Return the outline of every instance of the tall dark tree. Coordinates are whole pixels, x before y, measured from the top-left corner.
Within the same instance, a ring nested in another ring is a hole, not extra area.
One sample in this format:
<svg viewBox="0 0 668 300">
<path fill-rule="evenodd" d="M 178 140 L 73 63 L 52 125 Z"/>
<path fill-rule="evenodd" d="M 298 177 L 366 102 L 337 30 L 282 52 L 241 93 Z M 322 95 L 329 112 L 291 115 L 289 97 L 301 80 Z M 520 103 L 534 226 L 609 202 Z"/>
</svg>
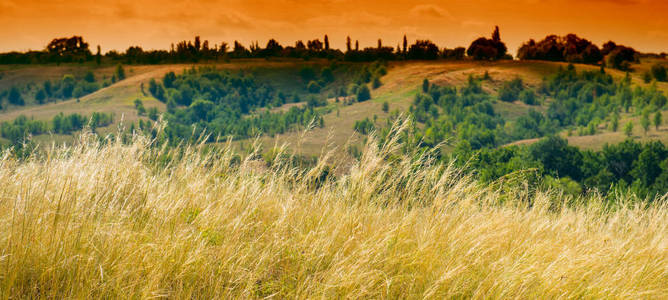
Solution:
<svg viewBox="0 0 668 300">
<path fill-rule="evenodd" d="M 351 40 L 350 36 L 347 36 L 346 43 L 347 52 L 349 52 L 353 49 L 350 48 L 352 48 L 351 44 Z"/>
<path fill-rule="evenodd" d="M 492 41 L 496 42 L 497 43 L 501 42 L 500 34 L 498 26 L 495 26 L 495 29 L 492 35 Z"/>
<path fill-rule="evenodd" d="M 200 37 L 198 36 L 195 37 L 194 47 L 196 52 L 200 50 L 201 48 L 201 44 Z"/>
<path fill-rule="evenodd" d="M 355 45 L 355 51 L 359 51 L 359 42 L 360 41 L 356 40 Z"/>
<path fill-rule="evenodd" d="M 329 50 L 330 48 L 329 40 L 327 35 L 325 35 L 324 38 L 324 44 L 325 50 Z"/>
<path fill-rule="evenodd" d="M 408 44 L 407 37 L 408 36 L 404 35 L 403 40 L 403 54 L 406 54 L 408 49 Z"/>
<path fill-rule="evenodd" d="M 378 47 L 376 48 L 381 49 L 382 47 L 382 40 L 380 39 L 378 39 Z"/>
<path fill-rule="evenodd" d="M 99 65 L 101 64 L 101 49 L 100 45 L 97 46 L 96 59 L 96 64 Z"/>
</svg>

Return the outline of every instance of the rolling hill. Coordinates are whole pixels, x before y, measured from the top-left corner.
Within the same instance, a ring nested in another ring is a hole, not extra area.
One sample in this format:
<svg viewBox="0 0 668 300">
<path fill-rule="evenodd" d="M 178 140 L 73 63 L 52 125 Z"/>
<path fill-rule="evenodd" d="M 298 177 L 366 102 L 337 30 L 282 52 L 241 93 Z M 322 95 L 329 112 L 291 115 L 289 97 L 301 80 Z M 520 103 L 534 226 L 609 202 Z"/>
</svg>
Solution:
<svg viewBox="0 0 668 300">
<path fill-rule="evenodd" d="M 427 79 L 434 84 L 452 86 L 461 86 L 467 82 L 469 76 L 482 76 L 487 72 L 492 79 L 482 83 L 482 89 L 494 95 L 504 82 L 520 76 L 527 86 L 537 88 L 545 77 L 567 64 L 554 62 L 532 61 L 508 61 L 488 62 L 466 61 L 420 61 L 402 62 L 388 62 L 386 75 L 381 78 L 382 86 L 371 91 L 373 101 L 359 102 L 347 106 L 335 101 L 332 90 L 325 90 L 321 94 L 329 97 L 328 113 L 324 115 L 325 128 L 315 128 L 307 132 L 296 130 L 272 137 L 264 136 L 259 140 L 268 148 L 277 143 L 287 143 L 304 154 L 317 155 L 325 145 L 342 147 L 350 142 L 358 143 L 364 139 L 353 130 L 354 122 L 368 118 L 381 122 L 390 115 L 382 110 L 383 101 L 389 103 L 389 112 L 396 111 L 405 112 L 411 104 L 423 79 Z M 0 112 L 0 121 L 10 121 L 21 115 L 40 120 L 47 120 L 59 112 L 88 114 L 94 112 L 111 112 L 115 114 L 115 124 L 100 132 L 114 132 L 119 123 L 129 124 L 141 118 L 134 107 L 134 99 L 141 99 L 147 108 L 156 107 L 160 111 L 165 111 L 165 105 L 151 96 L 146 89 L 151 79 L 159 80 L 168 72 L 179 73 L 198 64 L 174 64 L 169 65 L 152 65 L 126 66 L 127 78 L 80 98 L 41 105 L 30 105 L 23 107 L 10 107 Z M 325 60 L 304 61 L 286 59 L 272 60 L 248 59 L 204 64 L 200 65 L 213 65 L 217 68 L 252 72 L 262 80 L 278 86 L 304 92 L 304 84 L 292 73 L 305 65 L 326 66 L 329 62 Z M 24 67 L 0 66 L 0 92 L 14 85 L 30 86 L 45 80 L 61 79 L 66 73 L 80 75 L 90 70 L 103 79 L 109 78 L 114 70 L 113 66 L 74 65 L 60 66 L 30 66 Z M 601 130 L 598 134 L 591 136 L 569 136 L 569 141 L 574 145 L 586 148 L 600 148 L 605 143 L 614 143 L 624 139 L 623 133 Z M 526 113 L 531 107 L 518 101 L 512 103 L 496 101 L 493 108 L 505 118 L 511 120 Z M 633 67 L 638 71 L 631 74 L 634 84 L 644 86 L 640 71 L 648 69 L 657 59 L 648 58 Z M 663 128 L 652 130 L 646 136 L 640 132 L 640 126 L 636 126 L 634 134 L 637 138 L 668 140 L 668 132 Z M 35 138 L 38 141 L 68 141 L 67 137 L 44 136 Z M 607 72 L 621 79 L 626 73 L 608 68 Z M 598 70 L 597 66 L 577 65 L 577 70 Z M 621 123 L 638 118 L 630 114 L 622 116 Z M 668 92 L 668 83 L 658 83 L 657 88 Z M 237 141 L 236 146 L 248 145 L 251 141 Z M 515 143 L 531 143 L 532 139 Z M 533 106 L 537 111 L 545 108 Z"/>
</svg>

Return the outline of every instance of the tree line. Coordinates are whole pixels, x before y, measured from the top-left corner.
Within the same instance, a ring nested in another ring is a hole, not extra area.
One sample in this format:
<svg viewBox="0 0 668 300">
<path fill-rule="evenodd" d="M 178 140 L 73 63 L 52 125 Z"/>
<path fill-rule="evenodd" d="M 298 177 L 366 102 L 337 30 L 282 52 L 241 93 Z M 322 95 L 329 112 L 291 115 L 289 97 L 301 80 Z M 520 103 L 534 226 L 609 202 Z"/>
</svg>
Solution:
<svg viewBox="0 0 668 300">
<path fill-rule="evenodd" d="M 467 55 L 475 59 L 493 60 L 512 57 L 508 56 L 506 46 L 501 42 L 498 27 L 496 27 L 491 39 L 483 38 L 476 39 L 469 47 L 442 48 L 429 40 L 418 40 L 409 45 L 406 35 L 396 47 L 383 44 L 382 40 L 378 39 L 377 47 L 368 47 L 361 49 L 357 40 L 353 43 L 351 38 L 347 36 L 345 52 L 331 47 L 328 35 L 321 40 L 296 41 L 294 45 L 281 45 L 276 39 L 270 39 L 263 48 L 257 41 L 245 46 L 237 40 L 230 44 L 223 42 L 212 44 L 207 40 L 203 40 L 198 36 L 192 41 L 182 41 L 171 45 L 170 50 L 145 50 L 138 46 L 129 47 L 124 53 L 113 50 L 102 55 L 100 45 L 94 55 L 89 46 L 80 35 L 67 38 L 58 38 L 51 41 L 43 51 L 13 52 L 0 54 L 0 64 L 62 63 L 95 61 L 99 65 L 103 57 L 127 64 L 150 64 L 205 61 L 222 59 L 283 57 L 308 59 L 315 58 L 337 59 L 351 61 L 462 59 Z"/>
<path fill-rule="evenodd" d="M 324 35 L 323 40 L 317 39 L 296 42 L 292 45 L 281 45 L 276 39 L 270 39 L 263 48 L 257 41 L 245 46 L 237 40 L 232 43 L 222 42 L 213 44 L 196 36 L 193 41 L 181 41 L 171 45 L 168 50 L 145 50 L 139 46 L 131 46 L 123 53 L 113 50 L 102 55 L 100 45 L 94 55 L 81 36 L 54 39 L 41 51 L 0 53 L 0 64 L 61 63 L 94 61 L 99 65 L 104 57 L 113 61 L 129 64 L 151 64 L 207 61 L 223 59 L 284 57 L 307 59 L 314 58 L 335 59 L 351 61 L 459 59 L 467 58 L 481 60 L 513 59 L 501 39 L 498 25 L 493 32 L 491 38 L 481 37 L 473 41 L 468 47 L 442 48 L 429 40 L 418 40 L 409 45 L 406 35 L 395 47 L 384 43 L 379 39 L 376 47 L 360 48 L 358 40 L 353 41 L 349 35 L 346 39 L 345 51 L 332 48 L 328 36 Z M 531 39 L 521 45 L 517 53 L 517 58 L 523 60 L 542 60 L 592 64 L 602 64 L 622 70 L 630 70 L 632 63 L 637 62 L 641 54 L 632 48 L 609 41 L 600 48 L 588 40 L 569 33 L 565 36 L 549 35 L 539 41 Z M 666 57 L 664 52 L 656 57 Z"/>
<path fill-rule="evenodd" d="M 68 114 L 66 115 L 61 112 L 48 121 L 31 119 L 22 115 L 10 122 L 0 122 L 0 137 L 7 139 L 12 145 L 17 146 L 24 142 L 27 136 L 32 135 L 37 135 L 49 133 L 62 134 L 71 134 L 72 132 L 80 130 L 87 126 L 94 130 L 99 127 L 104 127 L 113 123 L 114 117 L 112 113 L 106 113 L 94 112 L 89 116 L 82 115 L 77 113 Z"/>
</svg>

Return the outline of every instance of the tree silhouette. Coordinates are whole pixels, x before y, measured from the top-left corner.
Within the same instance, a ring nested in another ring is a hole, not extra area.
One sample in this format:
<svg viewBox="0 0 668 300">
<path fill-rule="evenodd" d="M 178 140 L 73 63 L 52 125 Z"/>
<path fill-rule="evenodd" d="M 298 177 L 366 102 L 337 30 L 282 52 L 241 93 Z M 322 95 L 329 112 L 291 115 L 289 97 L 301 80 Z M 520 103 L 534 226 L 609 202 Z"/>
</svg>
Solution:
<svg viewBox="0 0 668 300">
<path fill-rule="evenodd" d="M 507 53 L 507 48 L 505 44 L 500 40 L 500 35 L 499 30 L 497 25 L 492 35 L 492 39 L 488 39 L 483 37 L 476 39 L 469 47 L 467 51 L 467 55 L 477 60 L 493 60 L 500 59 L 505 57 Z"/>
<path fill-rule="evenodd" d="M 350 52 L 351 50 L 351 40 L 350 36 L 347 36 L 346 40 L 346 44 L 347 52 Z"/>
<path fill-rule="evenodd" d="M 403 40 L 403 54 L 406 54 L 407 53 L 407 49 L 408 45 L 407 37 L 408 36 L 404 35 Z"/>
<path fill-rule="evenodd" d="M 327 35 L 325 35 L 324 38 L 324 44 L 325 50 L 329 50 L 330 48 L 329 40 Z"/>
</svg>

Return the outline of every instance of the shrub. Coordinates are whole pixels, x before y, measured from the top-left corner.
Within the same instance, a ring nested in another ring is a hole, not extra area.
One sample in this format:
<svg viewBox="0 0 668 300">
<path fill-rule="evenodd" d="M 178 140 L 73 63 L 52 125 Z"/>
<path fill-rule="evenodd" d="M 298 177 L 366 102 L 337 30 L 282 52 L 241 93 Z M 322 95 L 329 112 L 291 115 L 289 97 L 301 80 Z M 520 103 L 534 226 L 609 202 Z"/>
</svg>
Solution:
<svg viewBox="0 0 668 300">
<path fill-rule="evenodd" d="M 361 102 L 364 101 L 371 99 L 370 91 L 368 87 L 365 85 L 363 85 L 359 87 L 359 88 L 356 95 L 357 97 L 357 101 Z"/>
<path fill-rule="evenodd" d="M 311 80 L 313 81 L 310 81 L 307 87 L 307 90 L 311 93 L 319 93 L 321 89 L 321 87 L 318 83 L 318 82 Z"/>
<path fill-rule="evenodd" d="M 665 66 L 662 65 L 657 63 L 658 64 L 654 64 L 651 68 L 651 72 L 654 78 L 658 81 L 664 82 L 668 79 L 668 75 Z"/>
<path fill-rule="evenodd" d="M 373 90 L 374 89 L 375 89 L 379 88 L 382 84 L 382 82 L 381 82 L 379 77 L 378 76 L 374 76 L 372 83 Z"/>
<path fill-rule="evenodd" d="M 526 104 L 531 105 L 535 105 L 536 103 L 536 98 L 535 94 L 533 90 L 528 89 L 523 91 L 522 91 L 519 96 L 519 99 Z"/>
</svg>

